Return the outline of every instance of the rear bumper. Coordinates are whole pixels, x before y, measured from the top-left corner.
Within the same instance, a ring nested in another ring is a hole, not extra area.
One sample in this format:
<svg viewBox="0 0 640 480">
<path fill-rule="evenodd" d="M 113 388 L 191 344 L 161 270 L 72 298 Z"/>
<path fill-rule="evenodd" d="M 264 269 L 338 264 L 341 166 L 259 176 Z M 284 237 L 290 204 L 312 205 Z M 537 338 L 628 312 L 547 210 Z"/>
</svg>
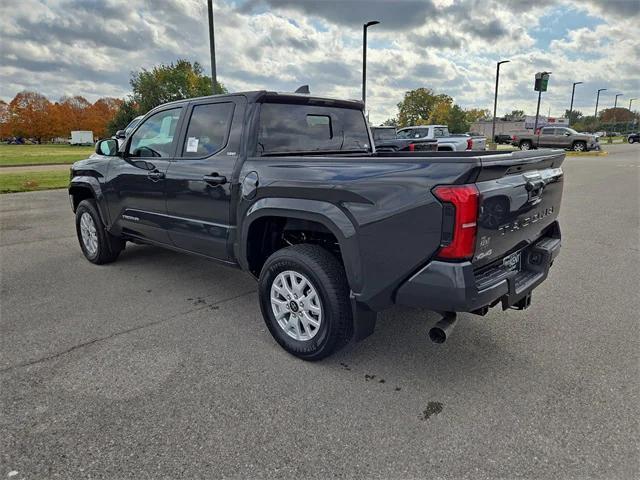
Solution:
<svg viewBox="0 0 640 480">
<path fill-rule="evenodd" d="M 426 308 L 436 311 L 459 312 L 473 312 L 501 303 L 504 310 L 530 298 L 531 291 L 546 279 L 550 267 L 560 250 L 560 238 L 544 237 L 522 251 L 523 269 L 517 272 L 509 272 L 501 264 L 476 271 L 470 262 L 453 263 L 440 261 L 432 261 L 408 280 L 398 289 L 395 300 L 396 304 Z"/>
</svg>

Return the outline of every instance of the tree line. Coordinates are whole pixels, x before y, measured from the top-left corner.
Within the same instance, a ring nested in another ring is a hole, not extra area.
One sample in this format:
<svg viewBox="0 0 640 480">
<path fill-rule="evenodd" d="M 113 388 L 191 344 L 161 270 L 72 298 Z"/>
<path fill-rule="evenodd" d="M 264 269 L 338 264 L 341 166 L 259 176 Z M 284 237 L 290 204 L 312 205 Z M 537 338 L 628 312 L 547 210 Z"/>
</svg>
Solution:
<svg viewBox="0 0 640 480">
<path fill-rule="evenodd" d="M 213 90 L 211 77 L 205 75 L 200 64 L 196 62 L 192 63 L 186 60 L 179 60 L 174 63 L 154 67 L 150 70 L 142 69 L 131 74 L 130 81 L 132 92 L 124 99 L 105 97 L 91 103 L 81 96 L 65 97 L 54 103 L 40 93 L 32 91 L 19 92 L 9 103 L 0 100 L 0 139 L 15 137 L 31 138 L 39 142 L 51 141 L 57 137 L 68 138 L 72 130 L 92 130 L 95 137 L 102 138 L 113 135 L 117 130 L 124 129 L 133 118 L 146 113 L 153 108 L 167 102 L 217 93 L 227 93 L 225 87 L 218 83 Z"/>
<path fill-rule="evenodd" d="M 24 91 L 19 93 L 8 103 L 0 100 L 0 138 L 19 137 L 32 138 L 39 142 L 49 141 L 58 137 L 69 138 L 71 130 L 91 130 L 97 136 L 105 136 L 107 132 L 107 126 L 122 104 L 122 100 L 108 97 L 101 98 L 92 104 L 82 96 L 64 97 L 57 102 L 52 102 L 45 96 L 35 91 Z"/>
<path fill-rule="evenodd" d="M 429 88 L 418 88 L 406 92 L 402 101 L 397 104 L 398 110 L 397 116 L 386 120 L 382 125 L 395 126 L 399 128 L 416 125 L 447 125 L 452 133 L 464 133 L 468 131 L 472 123 L 490 115 L 489 109 L 465 109 L 454 103 L 451 96 L 444 94 L 437 94 Z"/>
</svg>

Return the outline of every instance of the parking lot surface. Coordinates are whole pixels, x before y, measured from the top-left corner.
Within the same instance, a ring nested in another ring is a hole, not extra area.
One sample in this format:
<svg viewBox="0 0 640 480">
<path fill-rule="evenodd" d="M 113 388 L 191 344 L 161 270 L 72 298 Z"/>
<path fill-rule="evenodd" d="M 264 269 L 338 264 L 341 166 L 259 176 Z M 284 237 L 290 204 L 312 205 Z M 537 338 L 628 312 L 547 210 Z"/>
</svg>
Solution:
<svg viewBox="0 0 640 480">
<path fill-rule="evenodd" d="M 375 334 L 320 363 L 306 363 L 284 353 L 269 335 L 259 311 L 255 281 L 247 274 L 196 258 L 151 247 L 130 245 L 115 264 L 97 267 L 83 258 L 75 236 L 74 221 L 65 190 L 0 196 L 1 311 L 0 317 L 0 478 L 147 478 L 531 478 L 589 478 L 628 479 L 640 477 L 640 330 L 638 321 L 640 273 L 640 148 L 636 145 L 612 145 L 608 157 L 568 157 L 565 163 L 565 192 L 560 216 L 564 247 L 546 282 L 534 292 L 532 307 L 524 312 L 492 310 L 486 317 L 463 315 L 451 339 L 444 345 L 431 345 L 426 332 L 438 316 L 418 309 L 396 308 L 381 313 Z"/>
</svg>

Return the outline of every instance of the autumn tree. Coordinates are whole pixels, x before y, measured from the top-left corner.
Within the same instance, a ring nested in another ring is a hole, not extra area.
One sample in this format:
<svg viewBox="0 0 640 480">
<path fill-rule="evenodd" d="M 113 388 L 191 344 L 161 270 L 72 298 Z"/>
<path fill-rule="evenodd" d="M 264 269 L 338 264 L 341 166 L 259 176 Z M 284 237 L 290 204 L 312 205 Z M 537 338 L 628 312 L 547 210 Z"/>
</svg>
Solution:
<svg viewBox="0 0 640 480">
<path fill-rule="evenodd" d="M 40 143 L 43 139 L 52 137 L 53 123 L 51 104 L 45 96 L 33 91 L 23 91 L 16 95 L 9 105 L 9 128 L 12 135 L 18 136 L 36 138 Z"/>
<path fill-rule="evenodd" d="M 634 115 L 629 109 L 620 107 L 610 108 L 601 110 L 598 114 L 598 118 L 601 122 L 605 123 L 622 122 L 629 122 L 634 119 Z"/>
<path fill-rule="evenodd" d="M 431 89 L 425 88 L 420 88 L 406 92 L 403 101 L 398 104 L 398 125 L 401 127 L 430 123 L 432 118 L 436 118 L 440 118 L 446 110 L 451 107 L 452 99 L 448 95 L 442 94 L 435 94 Z M 438 111 L 435 117 L 432 116 L 438 107 Z"/>
<path fill-rule="evenodd" d="M 86 127 L 87 130 L 92 130 L 95 136 L 103 138 L 109 135 L 108 127 L 110 123 L 116 115 L 124 101 L 124 100 L 108 97 L 98 99 L 92 106 L 88 107 Z"/>
<path fill-rule="evenodd" d="M 4 101 L 0 100 L 0 139 L 4 139 L 11 136 L 9 121 L 10 117 L 9 105 Z"/>
</svg>

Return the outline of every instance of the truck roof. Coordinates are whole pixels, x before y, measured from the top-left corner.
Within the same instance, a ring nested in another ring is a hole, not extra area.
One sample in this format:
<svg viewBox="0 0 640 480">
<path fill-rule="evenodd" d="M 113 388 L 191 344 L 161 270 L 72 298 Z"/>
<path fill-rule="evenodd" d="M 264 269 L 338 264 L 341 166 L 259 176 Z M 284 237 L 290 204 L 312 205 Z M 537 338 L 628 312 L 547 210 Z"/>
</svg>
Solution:
<svg viewBox="0 0 640 480">
<path fill-rule="evenodd" d="M 299 94 L 287 92 L 280 92 L 261 90 L 253 91 L 239 92 L 206 96 L 179 100 L 163 104 L 160 106 L 181 104 L 196 100 L 211 99 L 219 99 L 230 98 L 236 96 L 245 96 L 250 103 L 261 103 L 265 102 L 270 103 L 315 104 L 329 106 L 328 105 L 359 110 L 364 110 L 364 103 L 360 100 L 353 100 L 337 99 L 326 97 L 319 97 L 306 94 Z"/>
</svg>

